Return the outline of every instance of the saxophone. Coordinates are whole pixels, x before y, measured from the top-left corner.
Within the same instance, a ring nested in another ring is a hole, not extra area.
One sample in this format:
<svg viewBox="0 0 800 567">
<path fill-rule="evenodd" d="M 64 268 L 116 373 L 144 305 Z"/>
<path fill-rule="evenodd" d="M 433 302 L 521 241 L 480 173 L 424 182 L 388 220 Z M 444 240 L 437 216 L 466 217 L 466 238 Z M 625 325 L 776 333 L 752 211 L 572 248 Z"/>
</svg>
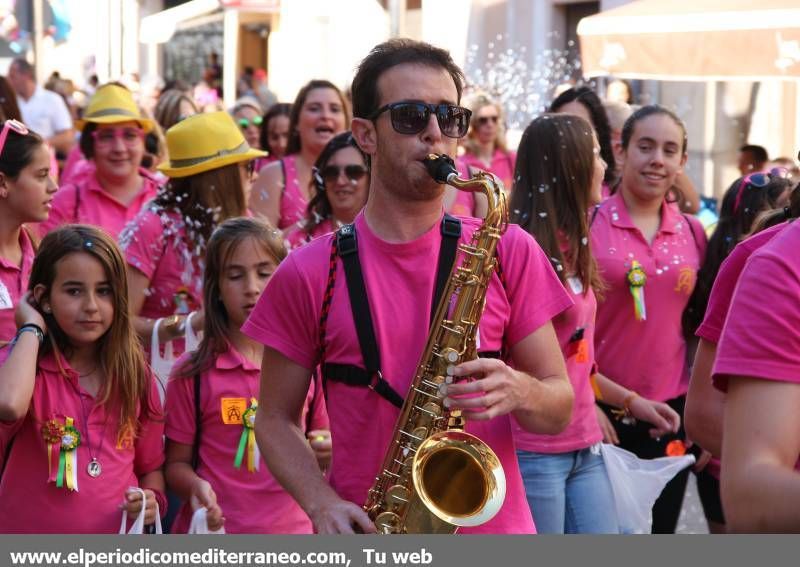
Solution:
<svg viewBox="0 0 800 567">
<path fill-rule="evenodd" d="M 445 155 L 430 154 L 424 163 L 431 176 L 440 183 L 447 183 L 461 190 L 482 191 L 488 199 L 489 211 L 469 244 L 458 245 L 464 260 L 459 264 L 455 262 L 436 310 L 427 343 L 399 417 L 382 466 L 369 493 L 364 508 L 380 533 L 454 533 L 459 527 L 480 525 L 491 519 L 499 510 L 505 498 L 506 483 L 502 465 L 493 450 L 478 438 L 464 431 L 464 420 L 460 411 L 446 408 L 439 390 L 440 384 L 452 382 L 453 367 L 463 361 L 475 359 L 477 354 L 476 341 L 479 320 L 483 312 L 488 285 L 496 264 L 495 255 L 496 246 L 507 225 L 507 208 L 502 184 L 491 174 L 481 172 L 469 179 L 459 179 L 452 159 Z"/>
</svg>

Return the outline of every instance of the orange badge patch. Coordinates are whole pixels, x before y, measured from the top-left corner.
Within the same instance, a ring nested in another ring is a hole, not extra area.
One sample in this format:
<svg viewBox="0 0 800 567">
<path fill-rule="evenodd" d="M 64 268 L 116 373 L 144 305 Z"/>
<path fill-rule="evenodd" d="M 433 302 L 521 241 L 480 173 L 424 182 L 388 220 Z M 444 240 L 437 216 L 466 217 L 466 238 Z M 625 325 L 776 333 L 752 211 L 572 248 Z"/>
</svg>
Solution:
<svg viewBox="0 0 800 567">
<path fill-rule="evenodd" d="M 246 398 L 221 398 L 221 413 L 223 423 L 227 425 L 242 425 L 242 418 L 244 413 L 247 409 L 247 402 Z"/>
<path fill-rule="evenodd" d="M 691 295 L 694 285 L 695 270 L 688 266 L 683 266 L 680 270 L 677 284 L 673 291 L 682 292 L 687 295 Z"/>
</svg>

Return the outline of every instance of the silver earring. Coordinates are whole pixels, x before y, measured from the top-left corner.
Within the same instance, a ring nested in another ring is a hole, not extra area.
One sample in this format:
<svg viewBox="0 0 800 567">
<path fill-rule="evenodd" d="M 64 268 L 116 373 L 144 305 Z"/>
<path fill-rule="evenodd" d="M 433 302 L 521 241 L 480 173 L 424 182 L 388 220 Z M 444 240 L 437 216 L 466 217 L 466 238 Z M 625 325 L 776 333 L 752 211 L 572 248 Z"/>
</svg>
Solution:
<svg viewBox="0 0 800 567">
<path fill-rule="evenodd" d="M 46 305 L 42 308 L 45 313 L 51 313 L 51 309 L 49 305 Z"/>
</svg>

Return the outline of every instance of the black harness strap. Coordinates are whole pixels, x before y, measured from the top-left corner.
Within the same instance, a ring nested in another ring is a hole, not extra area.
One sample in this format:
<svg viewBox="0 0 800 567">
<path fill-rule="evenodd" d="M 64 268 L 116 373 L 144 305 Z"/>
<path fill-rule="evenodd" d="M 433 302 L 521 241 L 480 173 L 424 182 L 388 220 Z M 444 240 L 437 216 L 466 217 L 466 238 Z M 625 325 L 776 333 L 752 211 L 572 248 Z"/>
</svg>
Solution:
<svg viewBox="0 0 800 567">
<path fill-rule="evenodd" d="M 332 380 L 352 386 L 366 386 L 397 407 L 402 407 L 404 399 L 383 377 L 381 372 L 380 357 L 362 271 L 359 259 L 356 233 L 353 225 L 345 225 L 338 230 L 335 236 L 337 252 L 343 264 L 353 317 L 365 368 L 342 364 L 322 363 L 323 381 Z M 446 214 L 442 221 L 441 230 L 443 235 L 439 256 L 431 318 L 432 320 L 444 289 L 457 253 L 458 240 L 461 234 L 461 220 Z"/>
</svg>

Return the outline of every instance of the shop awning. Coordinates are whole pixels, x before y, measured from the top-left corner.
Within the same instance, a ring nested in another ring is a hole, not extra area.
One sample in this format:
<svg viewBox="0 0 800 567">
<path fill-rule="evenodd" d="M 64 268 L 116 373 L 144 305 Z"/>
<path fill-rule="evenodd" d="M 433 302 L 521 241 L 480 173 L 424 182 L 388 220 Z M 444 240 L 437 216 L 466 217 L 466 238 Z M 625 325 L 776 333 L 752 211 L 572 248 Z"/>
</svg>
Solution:
<svg viewBox="0 0 800 567">
<path fill-rule="evenodd" d="M 796 0 L 640 0 L 580 20 L 578 29 L 584 76 L 612 75 L 625 78 L 672 80 L 758 80 L 766 78 L 800 79 L 800 2 Z"/>
</svg>

